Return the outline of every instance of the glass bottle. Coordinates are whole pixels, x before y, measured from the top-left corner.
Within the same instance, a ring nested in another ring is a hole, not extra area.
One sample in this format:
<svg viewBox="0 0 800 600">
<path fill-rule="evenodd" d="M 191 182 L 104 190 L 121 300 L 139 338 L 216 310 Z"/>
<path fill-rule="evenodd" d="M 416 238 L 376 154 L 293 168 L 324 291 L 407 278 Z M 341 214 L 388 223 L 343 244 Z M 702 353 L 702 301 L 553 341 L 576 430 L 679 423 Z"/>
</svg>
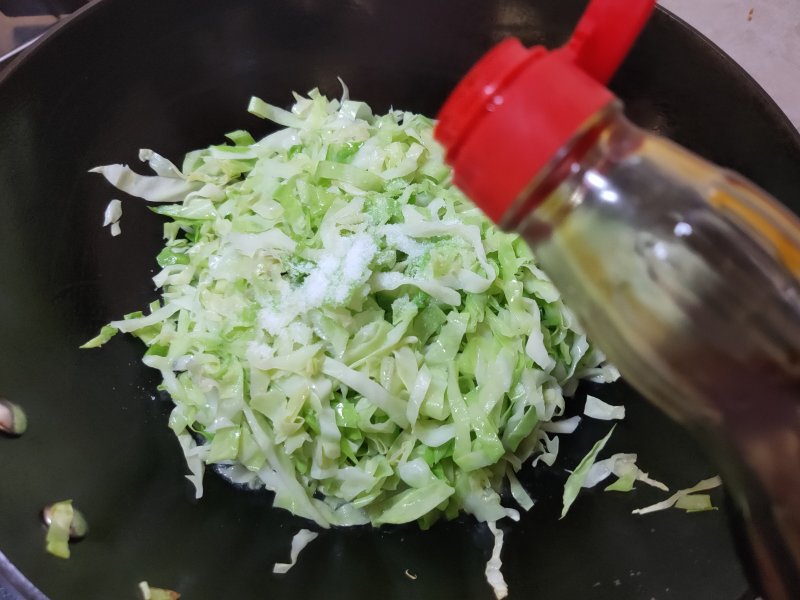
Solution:
<svg viewBox="0 0 800 600">
<path fill-rule="evenodd" d="M 768 194 L 734 173 L 721 169 L 669 141 L 643 131 L 625 119 L 621 105 L 602 85 L 616 68 L 652 9 L 650 0 L 594 0 L 568 45 L 551 53 L 539 47 L 527 51 L 516 41 L 506 41 L 478 62 L 442 109 L 436 134 L 447 150 L 456 183 L 501 226 L 522 235 L 590 336 L 636 389 L 700 438 L 716 460 L 751 550 L 750 554 L 768 599 L 800 599 L 800 221 Z M 610 51 L 601 43 L 613 34 Z"/>
</svg>

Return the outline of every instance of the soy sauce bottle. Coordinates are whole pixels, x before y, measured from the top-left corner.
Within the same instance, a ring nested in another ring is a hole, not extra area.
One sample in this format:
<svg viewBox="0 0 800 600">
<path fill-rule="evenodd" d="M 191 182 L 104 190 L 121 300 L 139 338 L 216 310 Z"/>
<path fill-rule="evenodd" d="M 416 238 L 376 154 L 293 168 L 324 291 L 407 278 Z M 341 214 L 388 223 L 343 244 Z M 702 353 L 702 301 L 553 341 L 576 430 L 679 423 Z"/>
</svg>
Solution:
<svg viewBox="0 0 800 600">
<path fill-rule="evenodd" d="M 630 123 L 623 114 L 621 102 L 605 87 L 654 9 L 654 0 L 593 0 L 566 46 L 550 52 L 542 47 L 526 48 L 513 37 L 497 45 L 472 68 L 441 109 L 435 135 L 445 148 L 457 185 L 502 228 L 519 233 L 531 246 L 542 269 L 547 272 L 588 333 L 635 388 L 699 437 L 717 462 L 765 595 L 771 599 L 800 600 L 800 221 L 772 197 L 748 181 Z"/>
</svg>

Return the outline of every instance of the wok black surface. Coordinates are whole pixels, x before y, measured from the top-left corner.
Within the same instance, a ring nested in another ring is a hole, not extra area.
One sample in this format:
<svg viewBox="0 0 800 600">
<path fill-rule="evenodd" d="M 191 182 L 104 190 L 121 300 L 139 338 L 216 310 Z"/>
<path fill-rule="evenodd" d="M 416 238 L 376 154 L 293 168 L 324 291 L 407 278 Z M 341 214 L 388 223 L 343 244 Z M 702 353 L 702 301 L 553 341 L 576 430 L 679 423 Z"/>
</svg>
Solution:
<svg viewBox="0 0 800 600">
<path fill-rule="evenodd" d="M 451 87 L 484 51 L 508 34 L 530 43 L 559 44 L 565 40 L 585 4 L 579 0 L 416 1 L 395 3 L 372 0 L 325 1 L 104 0 L 84 9 L 0 77 L 0 394 L 26 407 L 30 429 L 20 440 L 0 439 L 0 550 L 45 593 L 55 599 L 135 598 L 137 581 L 180 590 L 186 600 L 226 598 L 436 598 L 491 599 L 482 571 L 491 548 L 488 531 L 466 518 L 421 532 L 412 527 L 377 530 L 363 528 L 323 532 L 286 577 L 271 575 L 273 562 L 287 560 L 290 537 L 306 523 L 270 506 L 271 494 L 240 492 L 209 473 L 203 500 L 192 501 L 178 444 L 166 426 L 169 403 L 156 398 L 157 374 L 140 364 L 141 346 L 134 339 L 116 338 L 100 351 L 77 350 L 101 325 L 154 299 L 155 255 L 160 247 L 161 219 L 134 199 L 124 199 L 123 235 L 113 239 L 101 226 L 103 208 L 115 193 L 87 168 L 114 162 L 136 163 L 137 148 L 148 146 L 178 160 L 184 151 L 219 141 L 223 133 L 240 127 L 262 135 L 267 125 L 244 111 L 251 93 L 283 106 L 291 103 L 290 90 L 320 89 L 338 96 L 337 74 L 349 84 L 353 97 L 366 100 L 379 112 L 393 106 L 434 115 Z M 563 454 L 554 470 L 526 470 L 521 478 L 539 502 L 518 524 L 508 526 L 503 566 L 513 598 L 734 600 L 748 589 L 733 550 L 724 511 L 689 515 L 675 511 L 634 518 L 629 511 L 664 497 L 650 488 L 624 494 L 585 491 L 564 521 L 557 520 L 565 474 L 608 428 L 606 423 L 588 423 L 563 443 Z M 634 120 L 748 176 L 796 210 L 800 209 L 800 144 L 796 131 L 754 82 L 707 41 L 665 12 L 658 12 L 612 85 Z M 622 383 L 596 390 L 601 397 L 627 403 L 630 417 L 619 425 L 607 451 L 639 452 L 641 466 L 677 489 L 715 473 L 692 440 Z M 46 554 L 38 512 L 44 504 L 70 497 L 87 517 L 92 531 L 66 562 Z"/>
</svg>

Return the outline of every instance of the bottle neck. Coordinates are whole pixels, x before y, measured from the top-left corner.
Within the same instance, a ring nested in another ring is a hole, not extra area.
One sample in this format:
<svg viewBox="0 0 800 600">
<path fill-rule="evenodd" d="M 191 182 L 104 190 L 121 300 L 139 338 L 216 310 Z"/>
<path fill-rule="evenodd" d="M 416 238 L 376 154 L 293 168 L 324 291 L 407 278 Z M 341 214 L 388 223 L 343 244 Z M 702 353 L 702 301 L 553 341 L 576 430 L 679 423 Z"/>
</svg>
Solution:
<svg viewBox="0 0 800 600">
<path fill-rule="evenodd" d="M 535 246 L 538 236 L 549 237 L 551 227 L 556 225 L 561 215 L 570 208 L 566 201 L 560 204 L 553 201 L 554 193 L 564 181 L 581 169 L 602 137 L 621 133 L 628 134 L 639 130 L 624 117 L 621 101 L 615 99 L 591 117 L 542 171 L 534 177 L 511 206 L 499 224 L 503 229 L 520 231 L 520 225 L 527 220 L 531 213 L 537 212 L 537 221 L 545 226 L 535 231 L 534 239 L 526 240 Z M 638 140 L 641 136 L 634 136 Z"/>
</svg>

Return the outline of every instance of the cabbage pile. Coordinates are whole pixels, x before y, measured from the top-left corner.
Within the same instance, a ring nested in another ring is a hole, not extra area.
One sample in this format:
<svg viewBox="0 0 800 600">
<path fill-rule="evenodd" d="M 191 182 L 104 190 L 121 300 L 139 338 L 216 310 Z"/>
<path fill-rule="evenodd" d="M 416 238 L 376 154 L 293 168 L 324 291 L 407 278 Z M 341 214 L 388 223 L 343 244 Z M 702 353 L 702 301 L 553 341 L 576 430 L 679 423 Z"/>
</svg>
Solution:
<svg viewBox="0 0 800 600">
<path fill-rule="evenodd" d="M 181 168 L 149 149 L 139 153 L 156 174 L 145 177 L 120 164 L 94 169 L 120 190 L 157 204 L 153 211 L 168 218 L 164 226 L 165 247 L 156 257 L 161 270 L 153 279 L 162 296 L 144 313 L 132 313 L 104 328 L 86 347 L 100 346 L 118 332 L 134 334 L 148 346 L 143 362 L 161 372 L 163 388 L 175 403 L 169 422 L 183 449 L 199 497 L 205 465 L 217 464 L 233 482 L 274 491 L 274 504 L 321 526 L 418 522 L 423 528 L 464 511 L 490 523 L 519 513 L 501 502 L 500 491 L 507 480 L 516 504 L 527 510 L 533 502 L 514 475 L 526 461 L 553 463 L 558 450 L 559 417 L 579 378 L 613 380 L 617 373 L 591 345 L 520 237 L 501 232 L 451 184 L 451 173 L 432 137 L 433 120 L 396 109 L 377 117 L 366 104 L 348 99 L 346 88 L 342 100 L 330 100 L 315 90 L 297 100 L 289 112 L 253 98 L 249 111 L 281 127 L 257 142 L 244 130 L 226 135 L 230 143 L 188 153 Z"/>
</svg>

